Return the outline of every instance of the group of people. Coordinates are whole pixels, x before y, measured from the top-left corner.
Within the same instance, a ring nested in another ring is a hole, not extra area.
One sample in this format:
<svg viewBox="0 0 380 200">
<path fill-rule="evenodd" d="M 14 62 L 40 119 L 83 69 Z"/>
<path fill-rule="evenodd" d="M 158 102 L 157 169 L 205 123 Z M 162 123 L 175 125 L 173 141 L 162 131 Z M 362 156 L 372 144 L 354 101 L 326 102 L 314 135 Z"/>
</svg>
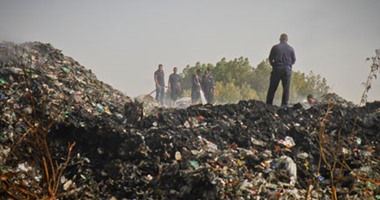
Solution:
<svg viewBox="0 0 380 200">
<path fill-rule="evenodd" d="M 157 69 L 154 74 L 154 78 L 156 89 L 156 101 L 161 104 L 159 105 L 164 105 L 165 89 L 165 76 L 162 64 L 159 64 Z M 182 90 L 180 82 L 181 78 L 179 74 L 177 74 L 178 69 L 175 67 L 173 68 L 173 72 L 169 77 L 168 86 L 168 90 L 170 93 L 170 98 L 172 101 L 172 105 L 178 99 L 180 95 Z"/>
<path fill-rule="evenodd" d="M 201 70 L 197 69 L 195 74 L 192 77 L 192 85 L 191 96 L 192 104 L 197 104 L 201 98 L 203 92 L 206 102 L 206 103 L 210 104 L 214 103 L 214 99 L 215 83 L 211 70 L 211 68 L 207 68 L 207 69 L 202 77 L 201 74 Z"/>
<path fill-rule="evenodd" d="M 291 82 L 292 66 L 295 64 L 296 58 L 294 49 L 288 44 L 288 36 L 284 33 L 280 35 L 280 43 L 273 46 L 271 49 L 269 56 L 269 61 L 272 69 L 269 86 L 266 99 L 266 103 L 272 105 L 275 94 L 281 80 L 283 90 L 281 106 L 288 106 L 289 100 L 290 80 Z M 203 91 L 207 103 L 214 103 L 214 95 L 215 83 L 210 69 L 209 67 L 203 76 L 201 76 L 201 72 L 198 68 L 192 78 L 192 87 L 191 94 L 192 104 L 198 103 Z M 154 77 L 156 85 L 156 100 L 163 105 L 164 94 L 165 96 L 165 87 L 163 67 L 160 63 L 157 70 L 154 74 Z M 181 92 L 180 77 L 177 73 L 177 69 L 176 66 L 173 70 L 173 74 L 170 75 L 168 88 L 170 92 L 171 100 L 175 102 L 180 95 Z"/>
<path fill-rule="evenodd" d="M 198 68 L 194 74 L 193 74 L 191 79 L 192 83 L 191 98 L 192 104 L 197 104 L 201 99 L 203 93 L 206 100 L 205 104 L 206 103 L 210 104 L 214 103 L 214 96 L 215 84 L 213 76 L 209 67 L 207 69 L 203 76 L 201 76 L 201 72 Z M 173 73 L 169 75 L 168 86 L 168 91 L 170 95 L 171 105 L 172 107 L 181 95 L 182 91 L 181 82 L 181 77 L 178 73 L 178 68 L 174 66 Z M 156 89 L 156 100 L 159 104 L 164 105 L 165 89 L 165 76 L 162 64 L 159 64 L 157 69 L 154 74 L 154 78 Z"/>
</svg>

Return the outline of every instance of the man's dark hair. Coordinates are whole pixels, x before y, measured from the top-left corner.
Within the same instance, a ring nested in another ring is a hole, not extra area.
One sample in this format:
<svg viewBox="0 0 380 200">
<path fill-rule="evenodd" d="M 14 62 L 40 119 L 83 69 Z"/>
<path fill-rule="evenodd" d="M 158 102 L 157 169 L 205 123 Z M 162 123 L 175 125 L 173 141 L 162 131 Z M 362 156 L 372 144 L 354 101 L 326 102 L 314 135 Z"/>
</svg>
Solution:
<svg viewBox="0 0 380 200">
<path fill-rule="evenodd" d="M 310 95 L 307 95 L 307 99 L 314 99 L 314 96 L 312 94 L 308 94 Z"/>
<path fill-rule="evenodd" d="M 284 33 L 280 35 L 280 41 L 283 42 L 287 42 L 288 41 L 288 37 L 287 34 Z"/>
</svg>

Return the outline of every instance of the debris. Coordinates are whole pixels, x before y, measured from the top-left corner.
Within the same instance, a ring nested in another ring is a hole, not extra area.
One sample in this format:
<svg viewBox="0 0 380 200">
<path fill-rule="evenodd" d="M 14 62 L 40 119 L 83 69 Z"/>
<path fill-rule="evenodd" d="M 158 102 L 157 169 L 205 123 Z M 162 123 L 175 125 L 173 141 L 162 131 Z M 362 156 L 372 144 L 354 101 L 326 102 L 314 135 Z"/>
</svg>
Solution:
<svg viewBox="0 0 380 200">
<path fill-rule="evenodd" d="M 68 151 L 68 143 L 76 143 L 66 169 L 60 178 L 58 191 L 63 199 L 239 199 L 303 199 L 307 194 L 314 199 L 330 199 L 332 185 L 336 186 L 339 199 L 375 199 L 379 197 L 380 163 L 379 135 L 380 131 L 380 104 L 368 104 L 358 107 L 335 94 L 323 95 L 318 104 L 306 109 L 301 106 L 281 108 L 253 100 L 223 105 L 197 105 L 180 108 L 156 108 L 150 99 L 132 99 L 97 79 L 93 73 L 48 44 L 33 42 L 18 45 L 10 43 L 2 44 L 0 59 L 0 106 L 2 114 L 0 118 L 0 180 L 2 185 L 6 183 L 20 184 L 23 190 L 31 189 L 36 195 L 43 193 L 37 189 L 44 185 L 46 180 L 38 151 L 30 147 L 29 131 L 33 128 L 44 127 L 49 121 L 48 142 L 52 157 L 61 168 L 65 162 Z M 8 197 L 4 187 L 0 187 L 0 196 Z M 321 132 L 321 122 L 325 115 L 325 131 Z M 338 161 L 330 172 L 328 163 Z M 176 103 L 186 105 L 187 99 Z M 331 174 L 335 176 L 332 181 Z"/>
</svg>

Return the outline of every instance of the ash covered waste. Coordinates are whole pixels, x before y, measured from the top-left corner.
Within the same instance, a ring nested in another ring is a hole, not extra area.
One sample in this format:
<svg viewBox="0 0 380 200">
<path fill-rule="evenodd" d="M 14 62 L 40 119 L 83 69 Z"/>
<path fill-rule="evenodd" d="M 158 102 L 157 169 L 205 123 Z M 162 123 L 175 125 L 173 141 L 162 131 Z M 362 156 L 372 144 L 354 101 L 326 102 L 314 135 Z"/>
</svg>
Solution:
<svg viewBox="0 0 380 200">
<path fill-rule="evenodd" d="M 283 108 L 268 105 L 257 100 L 241 101 L 236 104 L 214 105 L 197 105 L 179 109 L 156 108 L 144 117 L 143 105 L 108 85 L 98 80 L 92 72 L 50 45 L 36 42 L 22 44 L 0 43 L 0 112 L 0 172 L 1 182 L 0 193 L 1 199 L 37 199 L 52 195 L 51 187 L 56 199 L 319 199 L 331 199 L 335 192 L 339 199 L 380 199 L 380 102 L 374 102 L 362 107 L 358 107 L 335 94 L 328 94 L 322 97 L 319 104 L 307 109 L 299 105 Z M 46 160 L 51 160 L 53 165 L 46 164 Z M 70 144 L 75 144 L 70 151 Z"/>
</svg>

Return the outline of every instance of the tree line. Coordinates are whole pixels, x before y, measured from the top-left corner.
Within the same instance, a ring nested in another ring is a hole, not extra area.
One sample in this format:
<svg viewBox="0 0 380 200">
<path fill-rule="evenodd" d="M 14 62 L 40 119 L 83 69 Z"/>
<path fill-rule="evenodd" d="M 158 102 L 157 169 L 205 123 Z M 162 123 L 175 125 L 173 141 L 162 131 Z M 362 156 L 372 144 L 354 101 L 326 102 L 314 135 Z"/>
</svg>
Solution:
<svg viewBox="0 0 380 200">
<path fill-rule="evenodd" d="M 270 74 L 272 70 L 268 60 L 264 60 L 255 67 L 251 66 L 247 58 L 242 57 L 227 61 L 224 57 L 214 65 L 197 62 L 194 66 L 188 65 L 184 68 L 181 74 L 183 78 L 182 78 L 181 83 L 183 91 L 183 96 L 190 96 L 191 86 L 191 77 L 198 68 L 204 73 L 208 67 L 212 69 L 212 71 L 216 85 L 215 92 L 215 97 L 216 103 L 235 103 L 241 100 L 247 100 L 251 99 L 265 101 L 269 83 Z M 325 78 L 318 74 L 315 74 L 311 71 L 307 74 L 294 70 L 291 78 L 290 103 L 295 103 L 304 100 L 308 94 L 312 94 L 315 96 L 319 96 L 328 93 L 330 89 Z M 274 104 L 280 104 L 282 91 L 282 86 L 279 87 L 274 100 Z"/>
</svg>

